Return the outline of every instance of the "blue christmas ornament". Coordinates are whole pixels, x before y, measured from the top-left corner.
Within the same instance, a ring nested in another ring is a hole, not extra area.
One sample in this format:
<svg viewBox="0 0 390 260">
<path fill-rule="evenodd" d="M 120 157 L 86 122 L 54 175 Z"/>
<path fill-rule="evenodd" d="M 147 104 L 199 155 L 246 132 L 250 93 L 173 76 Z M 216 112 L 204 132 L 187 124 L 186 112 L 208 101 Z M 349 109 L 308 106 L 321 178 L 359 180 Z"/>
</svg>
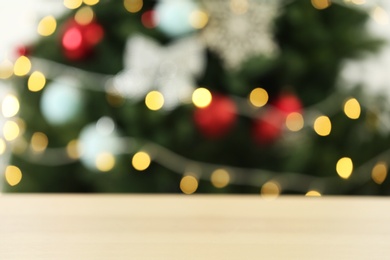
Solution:
<svg viewBox="0 0 390 260">
<path fill-rule="evenodd" d="M 96 124 L 91 124 L 84 127 L 79 136 L 78 145 L 78 151 L 80 155 L 80 160 L 83 165 L 87 168 L 91 170 L 97 171 L 97 161 L 100 155 L 105 154 L 110 154 L 114 156 L 119 153 L 123 150 L 123 142 L 115 128 L 115 125 L 111 118 L 106 117 L 102 117 Z"/>
<path fill-rule="evenodd" d="M 42 95 L 40 105 L 41 111 L 45 119 L 50 123 L 54 125 L 62 125 L 68 123 L 78 115 L 82 109 L 83 105 L 83 96 L 81 90 L 78 88 L 76 83 L 70 79 L 59 79 L 52 82 L 46 86 Z"/>
<path fill-rule="evenodd" d="M 162 0 L 155 6 L 155 17 L 158 30 L 159 29 L 168 35 L 172 37 L 178 37 L 193 31 L 196 29 L 191 25 L 191 15 L 194 11 L 199 10 L 198 5 L 191 0 Z"/>
</svg>

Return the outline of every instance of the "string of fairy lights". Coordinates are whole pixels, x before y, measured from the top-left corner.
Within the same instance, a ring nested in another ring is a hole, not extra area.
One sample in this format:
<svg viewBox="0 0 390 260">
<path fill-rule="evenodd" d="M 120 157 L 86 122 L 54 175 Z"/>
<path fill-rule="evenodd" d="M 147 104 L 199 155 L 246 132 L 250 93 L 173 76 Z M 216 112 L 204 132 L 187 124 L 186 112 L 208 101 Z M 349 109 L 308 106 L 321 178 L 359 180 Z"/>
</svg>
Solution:
<svg viewBox="0 0 390 260">
<path fill-rule="evenodd" d="M 300 192 L 310 196 L 320 196 L 324 194 L 334 181 L 340 178 L 347 179 L 354 173 L 354 184 L 363 184 L 371 180 L 378 184 L 382 184 L 387 176 L 387 167 L 390 150 L 384 152 L 355 169 L 352 159 L 347 157 L 340 158 L 335 167 L 337 175 L 333 177 L 315 177 L 299 173 L 287 172 L 280 173 L 261 169 L 253 169 L 234 167 L 227 165 L 212 164 L 191 160 L 173 152 L 166 148 L 147 140 L 137 140 L 131 137 L 121 137 L 122 146 L 117 153 L 132 154 L 132 167 L 139 171 L 145 171 L 153 161 L 183 176 L 180 183 L 180 188 L 184 194 L 191 194 L 197 191 L 200 179 L 209 181 L 217 188 L 222 188 L 228 185 L 244 185 L 261 187 L 261 194 L 273 196 L 277 196 L 285 190 Z M 3 123 L 0 141 L 0 155 L 6 155 L 12 152 L 33 163 L 56 166 L 76 162 L 82 155 L 77 140 L 70 140 L 66 148 L 48 148 L 49 141 L 45 133 L 39 132 L 34 133 L 29 142 L 22 136 L 26 127 L 23 120 L 17 116 L 20 108 L 19 100 L 16 93 L 9 92 L 1 97 Z M 85 90 L 106 92 L 108 96 L 118 94 L 111 92 L 110 83 L 113 76 L 90 72 L 50 61 L 22 55 L 13 62 L 5 58 L 0 65 L 0 79 L 7 79 L 13 77 L 28 77 L 27 86 L 31 92 L 38 92 L 43 90 L 48 79 L 55 79 L 60 76 L 66 75 L 82 82 L 94 83 L 86 86 L 96 86 L 82 89 Z M 319 103 L 307 108 L 302 113 L 294 112 L 289 114 L 286 118 L 284 127 L 286 132 L 291 133 L 303 131 L 312 131 L 321 136 L 328 136 L 332 130 L 332 124 L 330 116 L 342 110 L 351 121 L 357 119 L 361 116 L 362 105 L 355 97 L 346 97 L 339 93 L 334 93 Z M 266 107 L 272 109 L 268 101 L 268 92 L 262 88 L 254 88 L 246 98 L 231 96 L 237 107 L 237 113 L 242 116 L 255 118 L 258 111 Z M 70 9 L 78 9 L 74 17 L 77 22 L 86 24 L 93 20 L 94 14 L 90 6 L 98 4 L 100 0 L 65 0 L 64 5 Z M 209 106 L 213 97 L 211 92 L 205 87 L 201 87 L 194 90 L 192 96 L 193 105 L 200 108 Z M 44 37 L 52 35 L 57 29 L 56 19 L 52 16 L 46 16 L 39 21 L 37 29 L 38 34 Z M 106 172 L 112 170 L 115 166 L 115 156 L 110 153 L 100 153 L 96 159 L 96 167 L 99 171 Z M 160 110 L 164 102 L 164 98 L 158 91 L 152 90 L 145 96 L 145 105 L 151 110 L 155 111 Z M 17 185 L 22 179 L 22 172 L 17 166 L 7 165 L 4 172 L 7 183 L 12 186 Z M 313 7 L 320 10 L 325 9 L 333 3 L 340 4 L 365 5 L 365 0 L 348 0 L 340 1 L 318 0 L 311 0 Z M 387 14 L 380 6 L 374 6 L 371 10 L 372 18 L 380 24 L 385 24 L 389 22 Z M 143 0 L 124 0 L 124 6 L 130 13 L 138 13 L 142 8 Z M 193 25 L 199 29 L 207 24 L 208 16 L 203 12 L 198 12 L 203 17 L 202 22 Z M 370 106 L 364 106 L 365 110 L 370 110 Z M 143 22 L 144 26 L 150 26 L 147 22 Z M 339 108 L 333 104 L 340 104 Z"/>
</svg>

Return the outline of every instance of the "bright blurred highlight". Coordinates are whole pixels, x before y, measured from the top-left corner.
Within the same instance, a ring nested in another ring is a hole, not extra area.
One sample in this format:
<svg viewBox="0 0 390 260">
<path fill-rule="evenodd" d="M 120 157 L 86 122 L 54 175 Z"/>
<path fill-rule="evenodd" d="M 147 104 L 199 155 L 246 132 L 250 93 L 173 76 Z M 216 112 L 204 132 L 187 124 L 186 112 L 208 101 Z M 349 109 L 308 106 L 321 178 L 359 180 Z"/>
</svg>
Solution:
<svg viewBox="0 0 390 260">
<path fill-rule="evenodd" d="M 160 92 L 156 91 L 152 91 L 148 93 L 145 98 L 145 103 L 147 107 L 151 110 L 155 111 L 161 109 L 164 104 L 164 98 L 162 94 Z"/>
<path fill-rule="evenodd" d="M 261 196 L 268 199 L 275 199 L 279 196 L 281 192 L 281 188 L 279 184 L 277 182 L 273 181 L 269 181 L 264 184 L 261 189 Z"/>
<path fill-rule="evenodd" d="M 68 30 L 67 30 L 63 36 L 62 40 L 62 44 L 65 49 L 72 51 L 72 50 L 76 50 L 81 46 L 82 42 L 82 35 L 81 31 L 77 28 L 72 28 Z"/>
<path fill-rule="evenodd" d="M 80 157 L 79 151 L 78 148 L 78 141 L 76 140 L 72 140 L 67 144 L 66 149 L 68 157 L 74 159 L 79 159 Z"/>
<path fill-rule="evenodd" d="M 142 9 L 143 5 L 143 0 L 124 0 L 124 6 L 127 11 L 131 13 L 136 13 L 140 11 Z"/>
<path fill-rule="evenodd" d="M 208 89 L 204 88 L 199 88 L 195 90 L 192 95 L 192 101 L 194 105 L 200 108 L 203 108 L 209 106 L 212 100 L 212 95 L 210 91 Z"/>
<path fill-rule="evenodd" d="M 46 83 L 46 79 L 44 75 L 40 72 L 38 71 L 34 71 L 30 76 L 28 80 L 28 89 L 32 92 L 37 92 L 43 89 Z"/>
<path fill-rule="evenodd" d="M 64 6 L 68 8 L 69 9 L 76 9 L 82 5 L 83 1 L 81 0 L 64 0 L 64 3 L 63 1 Z"/>
<path fill-rule="evenodd" d="M 40 132 L 37 132 L 33 134 L 31 140 L 31 147 L 33 151 L 40 153 L 45 151 L 49 143 L 48 138 L 44 133 Z"/>
<path fill-rule="evenodd" d="M 378 6 L 376 7 L 375 7 L 371 13 L 372 18 L 376 21 L 375 22 L 381 25 L 388 25 L 389 23 L 389 16 L 387 12 L 382 8 Z"/>
<path fill-rule="evenodd" d="M 305 196 L 310 197 L 320 197 L 322 196 L 320 192 L 313 190 L 308 191 L 305 195 Z"/>
<path fill-rule="evenodd" d="M 304 121 L 303 117 L 300 113 L 292 112 L 294 113 L 290 113 L 286 118 L 286 126 L 290 131 L 294 131 L 294 132 L 298 131 L 302 129 L 304 125 Z"/>
<path fill-rule="evenodd" d="M 5 143 L 4 139 L 0 138 L 0 155 L 4 154 L 7 148 L 6 141 Z"/>
<path fill-rule="evenodd" d="M 139 171 L 143 171 L 147 169 L 150 165 L 151 161 L 151 159 L 148 153 L 144 152 L 138 152 L 133 156 L 132 160 L 132 164 L 135 169 Z"/>
<path fill-rule="evenodd" d="M 349 117 L 351 119 L 358 119 L 360 116 L 361 112 L 361 108 L 359 103 L 355 98 L 351 98 L 346 101 L 344 105 L 344 112 L 348 118 Z"/>
<path fill-rule="evenodd" d="M 207 13 L 206 13 L 203 11 L 199 10 L 195 10 L 190 14 L 189 21 L 192 27 L 196 29 L 200 29 L 204 28 L 207 24 L 209 19 Z"/>
<path fill-rule="evenodd" d="M 4 60 L 4 61 L 0 63 L 0 79 L 6 79 L 12 76 L 14 72 L 14 65 L 8 60 Z"/>
<path fill-rule="evenodd" d="M 25 56 L 21 56 L 15 61 L 14 68 L 14 74 L 17 76 L 23 76 L 28 74 L 31 69 L 31 61 Z"/>
<path fill-rule="evenodd" d="M 252 105 L 256 107 L 261 107 L 267 104 L 269 97 L 269 96 L 266 90 L 262 88 L 256 88 L 252 90 L 249 96 L 249 99 Z"/>
<path fill-rule="evenodd" d="M 329 117 L 325 116 L 321 116 L 317 118 L 314 123 L 314 129 L 317 134 L 321 136 L 326 136 L 330 134 L 332 126 Z"/>
<path fill-rule="evenodd" d="M 12 186 L 15 186 L 20 183 L 20 182 L 22 178 L 22 174 L 21 170 L 17 167 L 12 165 L 10 165 L 6 167 L 5 172 L 5 177 L 8 184 Z"/>
<path fill-rule="evenodd" d="M 189 194 L 193 194 L 197 190 L 198 186 L 198 182 L 196 178 L 188 175 L 183 177 L 180 182 L 180 188 L 183 193 L 189 195 Z"/>
<path fill-rule="evenodd" d="M 229 174 L 226 170 L 222 169 L 218 169 L 214 171 L 211 176 L 211 183 L 217 188 L 222 188 L 226 187 L 229 183 L 230 179 L 230 175 Z"/>
<path fill-rule="evenodd" d="M 348 179 L 351 175 L 353 171 L 353 163 L 351 159 L 347 157 L 343 157 L 337 162 L 336 166 L 336 170 L 339 176 L 344 179 Z"/>
<path fill-rule="evenodd" d="M 19 135 L 20 134 L 20 130 L 19 126 L 16 122 L 12 121 L 6 121 L 3 127 L 3 134 L 4 138 L 8 141 L 12 141 L 16 139 Z"/>
<path fill-rule="evenodd" d="M 115 157 L 110 153 L 100 153 L 102 154 L 98 154 L 96 158 L 96 167 L 99 171 L 106 172 L 107 172 L 113 169 L 115 165 Z"/>
<path fill-rule="evenodd" d="M 387 164 L 384 162 L 380 162 L 376 164 L 372 170 L 371 175 L 372 178 L 374 182 L 380 185 L 381 184 L 386 180 L 387 176 L 388 169 L 387 168 Z"/>
<path fill-rule="evenodd" d="M 2 113 L 4 117 L 9 118 L 14 116 L 19 112 L 20 106 L 19 101 L 16 96 L 12 95 L 13 94 L 9 94 L 3 99 L 2 104 Z"/>
<path fill-rule="evenodd" d="M 331 5 L 331 1 L 329 0 L 311 0 L 311 2 L 314 8 L 319 9 L 317 10 L 322 10 L 327 8 Z"/>
<path fill-rule="evenodd" d="M 42 36 L 48 36 L 52 35 L 55 31 L 57 26 L 57 23 L 54 17 L 52 16 L 47 16 L 43 18 L 42 18 L 38 25 L 37 32 Z"/>
<path fill-rule="evenodd" d="M 99 0 L 83 0 L 84 4 L 91 6 L 95 5 L 99 3 Z"/>
<path fill-rule="evenodd" d="M 91 7 L 85 6 L 87 7 L 83 7 L 78 10 L 75 15 L 75 20 L 78 24 L 82 25 L 86 25 L 92 22 L 92 21 L 94 17 L 94 13 Z"/>
</svg>

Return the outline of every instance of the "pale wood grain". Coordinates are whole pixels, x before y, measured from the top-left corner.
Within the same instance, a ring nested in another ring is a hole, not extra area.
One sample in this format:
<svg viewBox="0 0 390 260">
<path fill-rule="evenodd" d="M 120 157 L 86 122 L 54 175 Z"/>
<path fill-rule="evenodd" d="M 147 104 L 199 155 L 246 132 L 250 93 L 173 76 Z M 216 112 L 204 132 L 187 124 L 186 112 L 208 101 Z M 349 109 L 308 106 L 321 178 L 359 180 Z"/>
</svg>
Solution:
<svg viewBox="0 0 390 260">
<path fill-rule="evenodd" d="M 26 195 L 0 195 L 0 259 L 169 259 L 390 259 L 390 199 L 384 198 L 354 197 L 325 197 L 321 198 L 283 197 L 273 201 L 265 200 L 258 196 L 216 196 L 144 195 Z"/>
</svg>

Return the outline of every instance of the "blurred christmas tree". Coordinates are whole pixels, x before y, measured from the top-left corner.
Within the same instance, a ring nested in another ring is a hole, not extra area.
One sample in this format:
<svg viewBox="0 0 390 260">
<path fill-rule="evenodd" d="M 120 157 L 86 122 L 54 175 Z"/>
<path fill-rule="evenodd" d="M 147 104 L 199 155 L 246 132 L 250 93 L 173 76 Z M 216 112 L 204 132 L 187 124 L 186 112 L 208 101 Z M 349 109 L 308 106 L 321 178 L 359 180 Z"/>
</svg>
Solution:
<svg viewBox="0 0 390 260">
<path fill-rule="evenodd" d="M 354 194 L 389 194 L 387 175 L 389 130 L 382 127 L 380 119 L 385 112 L 385 100 L 372 96 L 360 87 L 344 88 L 338 77 L 345 61 L 359 58 L 378 49 L 382 42 L 366 33 L 367 13 L 354 8 L 355 2 L 332 3 L 328 0 L 165 0 L 155 1 L 127 0 L 121 1 L 65 0 L 64 5 L 70 9 L 65 16 L 57 20 L 50 16 L 42 18 L 38 25 L 41 40 L 20 50 L 20 57 L 13 63 L 13 73 L 3 72 L 5 90 L 2 102 L 4 120 L 1 147 L 3 158 L 7 191 L 42 192 L 106 192 L 267 193 Z M 6 155 L 11 153 L 11 162 L 6 161 Z"/>
</svg>

